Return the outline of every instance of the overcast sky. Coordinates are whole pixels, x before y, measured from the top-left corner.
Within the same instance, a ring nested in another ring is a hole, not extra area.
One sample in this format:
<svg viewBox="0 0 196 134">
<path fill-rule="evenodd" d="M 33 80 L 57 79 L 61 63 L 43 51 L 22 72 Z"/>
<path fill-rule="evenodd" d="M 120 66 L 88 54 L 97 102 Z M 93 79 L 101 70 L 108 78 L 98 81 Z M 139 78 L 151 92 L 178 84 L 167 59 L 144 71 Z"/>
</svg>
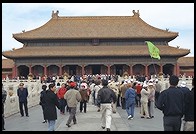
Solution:
<svg viewBox="0 0 196 134">
<path fill-rule="evenodd" d="M 59 16 L 133 16 L 132 10 L 139 10 L 140 14 L 140 18 L 152 26 L 161 29 L 165 30 L 166 28 L 173 32 L 178 32 L 179 36 L 169 43 L 170 46 L 180 46 L 180 48 L 190 49 L 191 53 L 186 56 L 194 56 L 194 3 L 95 3 L 97 4 L 91 3 L 2 3 L 2 51 L 10 50 L 13 48 L 21 48 L 23 45 L 17 41 L 12 37 L 12 34 L 19 33 L 23 30 L 27 31 L 32 30 L 41 26 L 51 19 L 52 10 L 53 11 L 59 10 Z"/>
</svg>

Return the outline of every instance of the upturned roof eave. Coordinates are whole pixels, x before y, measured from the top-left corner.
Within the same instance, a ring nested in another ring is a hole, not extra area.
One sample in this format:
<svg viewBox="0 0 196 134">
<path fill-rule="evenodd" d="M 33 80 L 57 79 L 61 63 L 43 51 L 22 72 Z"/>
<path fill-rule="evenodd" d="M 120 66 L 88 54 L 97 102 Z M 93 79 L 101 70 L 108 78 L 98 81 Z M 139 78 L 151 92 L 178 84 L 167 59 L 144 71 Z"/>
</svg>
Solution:
<svg viewBox="0 0 196 134">
<path fill-rule="evenodd" d="M 29 41 L 38 40 L 64 40 L 69 39 L 67 40 L 82 39 L 157 39 L 155 40 L 160 39 L 164 39 L 169 42 L 170 41 L 174 40 L 178 35 L 174 35 L 176 36 L 166 37 L 157 37 L 159 38 L 155 37 L 66 37 L 68 38 L 63 37 L 55 38 L 57 37 L 43 38 L 39 37 L 33 38 L 23 38 L 15 36 L 13 36 L 13 38 L 22 43 Z"/>
<path fill-rule="evenodd" d="M 33 55 L 28 56 L 30 55 L 23 56 L 25 55 L 21 56 L 18 56 L 6 54 L 1 54 L 5 57 L 10 59 L 25 58 L 49 58 L 49 57 L 52 58 L 69 58 L 76 57 L 74 58 L 89 57 L 150 57 L 150 55 L 149 54 L 133 55 L 66 55 L 68 56 L 60 55 L 38 55 L 32 56 Z M 187 55 L 191 52 L 186 52 L 188 53 L 178 54 L 173 55 L 163 54 L 165 55 L 161 54 L 159 55 L 162 57 L 182 57 Z"/>
</svg>

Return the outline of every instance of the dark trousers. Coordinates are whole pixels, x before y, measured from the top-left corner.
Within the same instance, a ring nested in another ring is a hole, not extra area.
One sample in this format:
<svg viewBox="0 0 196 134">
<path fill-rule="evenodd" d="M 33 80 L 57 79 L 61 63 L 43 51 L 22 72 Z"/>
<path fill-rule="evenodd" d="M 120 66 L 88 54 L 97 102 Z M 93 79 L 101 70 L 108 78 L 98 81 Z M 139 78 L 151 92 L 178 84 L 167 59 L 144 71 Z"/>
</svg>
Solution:
<svg viewBox="0 0 196 134">
<path fill-rule="evenodd" d="M 5 123 L 4 119 L 4 115 L 2 113 L 2 130 L 6 128 L 4 128 Z"/>
<path fill-rule="evenodd" d="M 140 107 L 141 105 L 140 98 L 141 100 L 141 94 L 137 94 L 135 100 L 136 98 L 136 106 Z"/>
<path fill-rule="evenodd" d="M 60 104 L 60 112 L 65 113 L 65 108 L 67 104 L 67 101 L 63 98 L 62 98 L 59 100 Z"/>
<path fill-rule="evenodd" d="M 117 107 L 120 107 L 120 94 L 118 94 L 117 103 Z"/>
<path fill-rule="evenodd" d="M 80 112 L 82 112 L 83 110 L 84 107 L 84 112 L 86 113 L 87 101 L 81 101 L 80 104 Z"/>
<path fill-rule="evenodd" d="M 96 105 L 96 104 L 95 100 L 96 102 L 95 97 L 95 92 L 94 90 L 92 95 L 93 97 L 93 104 Z"/>
<path fill-rule="evenodd" d="M 159 92 L 155 91 L 155 101 L 156 103 L 160 94 Z"/>
<path fill-rule="evenodd" d="M 42 109 L 43 115 L 44 120 L 46 120 L 45 113 L 44 115 L 45 107 L 44 105 L 41 105 Z"/>
<path fill-rule="evenodd" d="M 70 110 L 67 104 L 66 109 L 66 111 L 69 112 Z"/>
<path fill-rule="evenodd" d="M 69 107 L 69 117 L 67 121 L 67 124 L 70 124 L 73 119 L 74 124 L 75 122 L 76 124 L 76 107 Z"/>
<path fill-rule="evenodd" d="M 4 128 L 5 123 L 4 118 L 4 104 L 2 102 L 2 131 Z"/>
<path fill-rule="evenodd" d="M 164 115 L 163 120 L 164 131 L 180 131 L 181 127 L 182 119 L 181 121 L 182 116 L 165 116 Z"/>
<path fill-rule="evenodd" d="M 126 103 L 125 98 L 122 98 L 121 96 L 121 103 L 122 109 L 126 109 Z"/>
<path fill-rule="evenodd" d="M 24 107 L 24 108 L 26 116 L 28 116 L 28 109 L 27 102 L 19 102 L 19 107 L 21 116 L 24 116 L 23 105 Z"/>
</svg>

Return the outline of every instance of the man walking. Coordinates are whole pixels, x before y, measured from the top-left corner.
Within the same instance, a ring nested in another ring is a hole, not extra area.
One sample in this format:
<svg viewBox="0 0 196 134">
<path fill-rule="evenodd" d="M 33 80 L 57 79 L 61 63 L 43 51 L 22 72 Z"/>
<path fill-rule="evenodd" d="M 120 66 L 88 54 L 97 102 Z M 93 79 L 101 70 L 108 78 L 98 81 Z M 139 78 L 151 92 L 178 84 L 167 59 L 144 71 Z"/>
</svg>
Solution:
<svg viewBox="0 0 196 134">
<path fill-rule="evenodd" d="M 116 96 L 113 90 L 107 87 L 108 85 L 108 81 L 104 79 L 102 81 L 103 88 L 101 88 L 98 92 L 98 101 L 99 101 L 101 105 L 102 115 L 101 119 L 102 121 L 102 127 L 104 130 L 106 126 L 107 131 L 110 131 L 112 116 L 112 103 L 115 103 L 117 100 Z"/>
<path fill-rule="evenodd" d="M 43 104 L 45 108 L 44 109 L 44 116 L 47 121 L 48 119 L 48 131 L 55 131 L 55 123 L 57 119 L 57 113 L 56 106 L 59 110 L 60 108 L 58 100 L 56 93 L 55 95 L 56 88 L 54 84 L 50 84 L 49 87 L 49 89 L 44 92 L 43 93 L 43 99 L 42 104 Z"/>
<path fill-rule="evenodd" d="M 132 88 L 133 84 L 132 82 L 131 82 L 127 84 L 128 89 L 126 90 L 125 95 L 126 107 L 126 111 L 128 115 L 128 119 L 133 119 L 134 115 L 135 103 L 136 92 L 135 89 Z"/>
<path fill-rule="evenodd" d="M 194 131 L 194 77 L 192 80 L 192 87 L 191 91 L 186 94 L 185 99 L 185 111 L 184 120 L 183 131 Z"/>
<path fill-rule="evenodd" d="M 162 111 L 164 115 L 163 120 L 164 131 L 180 131 L 181 127 L 182 120 L 181 122 L 181 120 L 183 116 L 185 107 L 184 108 L 185 104 L 183 91 L 179 88 L 181 87 L 177 87 L 179 80 L 180 79 L 176 76 L 174 75 L 169 78 L 170 87 L 167 89 L 161 92 L 159 96 L 158 100 L 156 103 L 157 108 L 161 110 Z"/>
<path fill-rule="evenodd" d="M 81 96 L 80 92 L 76 89 L 76 83 L 74 82 L 70 82 L 70 89 L 65 93 L 64 97 L 67 101 L 67 104 L 69 108 L 69 117 L 66 124 L 68 127 L 71 127 L 71 124 L 70 126 L 72 119 L 74 124 L 78 123 L 77 122 L 76 117 L 76 110 L 78 102 L 82 101 L 81 100 Z"/>
</svg>

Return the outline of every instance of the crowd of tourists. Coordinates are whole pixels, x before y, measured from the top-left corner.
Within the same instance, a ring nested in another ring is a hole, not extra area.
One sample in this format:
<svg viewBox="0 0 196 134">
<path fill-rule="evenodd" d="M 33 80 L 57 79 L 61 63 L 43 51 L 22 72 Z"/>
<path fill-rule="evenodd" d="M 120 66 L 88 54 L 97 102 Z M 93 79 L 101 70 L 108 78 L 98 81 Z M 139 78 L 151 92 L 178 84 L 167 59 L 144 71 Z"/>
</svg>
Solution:
<svg viewBox="0 0 196 134">
<path fill-rule="evenodd" d="M 42 108 L 43 112 L 43 123 L 48 123 L 48 131 L 55 131 L 55 123 L 57 119 L 57 108 L 63 116 L 65 112 L 69 112 L 69 117 L 66 124 L 70 128 L 73 121 L 73 124 L 77 124 L 77 118 L 76 116 L 77 106 L 79 102 L 79 111 L 88 114 L 87 108 L 90 101 L 91 103 L 97 107 L 97 112 L 101 112 L 102 114 L 101 118 L 102 122 L 101 127 L 109 132 L 111 128 L 112 114 L 117 113 L 117 107 L 121 107 L 122 109 L 126 111 L 128 120 L 133 120 L 135 115 L 135 107 L 140 107 L 140 117 L 145 119 L 149 119 L 156 118 L 154 115 L 154 109 L 157 108 L 161 110 L 164 113 L 163 120 L 164 131 L 180 131 L 182 121 L 182 117 L 185 121 L 183 130 L 194 130 L 194 77 L 192 83 L 192 89 L 187 88 L 184 80 L 179 87 L 178 85 L 179 79 L 177 76 L 169 76 L 169 83 L 170 85 L 168 89 L 163 89 L 161 82 L 158 78 L 138 77 L 131 77 L 127 75 L 124 75 L 123 78 L 113 75 L 87 75 L 89 76 L 75 77 L 71 77 L 67 78 L 65 82 L 60 84 L 59 82 L 54 79 L 50 83 L 48 87 L 46 86 L 47 82 L 42 82 L 42 91 L 40 94 L 40 104 Z M 25 107 L 25 112 L 26 116 L 30 116 L 28 114 L 27 102 L 26 98 L 28 94 L 27 90 L 23 88 L 24 83 L 20 83 L 18 91 L 19 103 L 20 110 L 21 116 L 24 116 L 23 107 Z M 1 130 L 5 129 L 3 125 Z"/>
</svg>

